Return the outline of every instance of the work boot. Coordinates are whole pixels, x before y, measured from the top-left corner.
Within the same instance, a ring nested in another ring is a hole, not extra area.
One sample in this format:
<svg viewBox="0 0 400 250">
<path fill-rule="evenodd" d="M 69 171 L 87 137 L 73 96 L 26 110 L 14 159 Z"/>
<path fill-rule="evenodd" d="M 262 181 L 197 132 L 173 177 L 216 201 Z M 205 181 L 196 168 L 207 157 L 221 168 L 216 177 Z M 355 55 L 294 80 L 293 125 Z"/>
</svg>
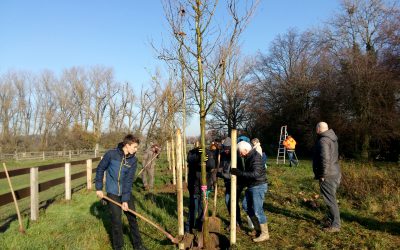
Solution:
<svg viewBox="0 0 400 250">
<path fill-rule="evenodd" d="M 323 231 L 330 233 L 335 233 L 340 231 L 340 228 L 339 227 L 329 226 L 331 227 L 324 228 Z"/>
<path fill-rule="evenodd" d="M 261 230 L 259 222 L 257 217 L 256 216 L 252 216 L 251 218 L 250 216 L 250 219 L 254 227 L 254 231 L 253 229 L 252 231 L 248 233 L 248 235 L 253 237 L 253 238 L 257 237 L 261 234 Z"/>
<path fill-rule="evenodd" d="M 268 240 L 270 238 L 269 236 L 268 227 L 267 223 L 265 223 L 260 225 L 261 229 L 261 233 L 259 237 L 252 240 L 255 242 L 260 242 Z"/>
</svg>

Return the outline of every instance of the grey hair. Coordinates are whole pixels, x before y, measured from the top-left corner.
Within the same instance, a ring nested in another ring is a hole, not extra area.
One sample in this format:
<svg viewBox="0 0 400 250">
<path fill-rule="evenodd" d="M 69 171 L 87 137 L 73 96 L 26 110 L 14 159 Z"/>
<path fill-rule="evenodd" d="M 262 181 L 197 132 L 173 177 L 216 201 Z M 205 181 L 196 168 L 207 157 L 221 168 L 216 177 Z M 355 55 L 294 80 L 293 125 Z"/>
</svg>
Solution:
<svg viewBox="0 0 400 250">
<path fill-rule="evenodd" d="M 322 133 L 328 130 L 329 128 L 327 123 L 325 122 L 319 122 L 316 127 L 318 128 L 316 129 L 320 132 L 318 133 Z"/>
<path fill-rule="evenodd" d="M 240 141 L 237 145 L 237 150 L 240 152 L 244 150 L 246 150 L 248 152 L 252 150 L 252 148 L 251 144 L 245 141 Z"/>
</svg>

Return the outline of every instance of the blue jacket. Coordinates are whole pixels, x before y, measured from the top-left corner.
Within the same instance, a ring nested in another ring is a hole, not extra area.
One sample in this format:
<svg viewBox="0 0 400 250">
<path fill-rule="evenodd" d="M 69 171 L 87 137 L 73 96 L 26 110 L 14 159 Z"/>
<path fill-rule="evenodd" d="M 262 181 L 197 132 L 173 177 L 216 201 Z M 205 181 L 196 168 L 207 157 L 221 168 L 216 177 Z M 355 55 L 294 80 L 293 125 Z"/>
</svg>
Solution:
<svg viewBox="0 0 400 250">
<path fill-rule="evenodd" d="M 103 158 L 100 162 L 97 168 L 95 182 L 96 190 L 103 190 L 103 180 L 104 172 L 106 172 L 106 192 L 116 195 L 121 196 L 121 201 L 126 202 L 130 200 L 131 193 L 133 181 L 137 166 L 137 159 L 135 155 L 129 155 L 125 156 L 122 147 L 122 143 L 120 143 L 117 148 L 107 151 Z"/>
</svg>

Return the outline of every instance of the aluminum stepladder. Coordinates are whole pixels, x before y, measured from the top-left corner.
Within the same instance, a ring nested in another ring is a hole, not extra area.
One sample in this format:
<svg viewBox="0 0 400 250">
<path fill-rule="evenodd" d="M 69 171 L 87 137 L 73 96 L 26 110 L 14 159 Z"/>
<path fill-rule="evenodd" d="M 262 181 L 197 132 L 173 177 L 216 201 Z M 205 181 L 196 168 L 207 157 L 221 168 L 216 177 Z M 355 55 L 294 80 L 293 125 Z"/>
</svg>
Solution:
<svg viewBox="0 0 400 250">
<path fill-rule="evenodd" d="M 283 143 L 288 135 L 287 130 L 287 125 L 283 125 L 285 126 L 281 126 L 279 141 L 277 156 L 277 159 L 276 163 L 278 164 L 282 163 L 285 164 L 286 156 L 286 149 L 283 144 Z"/>
</svg>

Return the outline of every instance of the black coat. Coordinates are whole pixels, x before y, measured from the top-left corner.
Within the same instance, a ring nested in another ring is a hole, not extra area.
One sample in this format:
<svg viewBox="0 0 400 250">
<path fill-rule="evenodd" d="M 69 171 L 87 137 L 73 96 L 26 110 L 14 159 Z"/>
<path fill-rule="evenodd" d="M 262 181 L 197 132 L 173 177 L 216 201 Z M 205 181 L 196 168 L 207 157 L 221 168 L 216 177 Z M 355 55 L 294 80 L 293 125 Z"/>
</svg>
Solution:
<svg viewBox="0 0 400 250">
<path fill-rule="evenodd" d="M 249 187 L 251 187 L 267 183 L 266 170 L 263 164 L 262 163 L 262 159 L 260 154 L 254 149 L 252 149 L 244 159 L 244 169 L 240 171 L 239 171 L 238 178 L 238 184 L 242 186 Z M 238 162 L 238 169 L 240 170 L 239 165 L 240 165 Z"/>
<path fill-rule="evenodd" d="M 188 168 L 188 189 L 191 194 L 201 194 L 201 154 L 198 147 L 189 151 L 187 156 Z M 206 163 L 206 173 L 207 189 L 211 189 L 212 185 L 212 169 L 216 168 L 217 156 L 217 152 L 213 151 L 206 150 L 206 152 L 208 159 Z"/>
<path fill-rule="evenodd" d="M 331 177 L 336 177 L 341 175 L 341 172 L 338 159 L 339 154 L 338 151 L 338 138 L 332 129 L 330 129 L 318 135 L 318 138 L 315 145 L 313 160 L 313 170 L 315 178 L 316 179 Z"/>
</svg>

